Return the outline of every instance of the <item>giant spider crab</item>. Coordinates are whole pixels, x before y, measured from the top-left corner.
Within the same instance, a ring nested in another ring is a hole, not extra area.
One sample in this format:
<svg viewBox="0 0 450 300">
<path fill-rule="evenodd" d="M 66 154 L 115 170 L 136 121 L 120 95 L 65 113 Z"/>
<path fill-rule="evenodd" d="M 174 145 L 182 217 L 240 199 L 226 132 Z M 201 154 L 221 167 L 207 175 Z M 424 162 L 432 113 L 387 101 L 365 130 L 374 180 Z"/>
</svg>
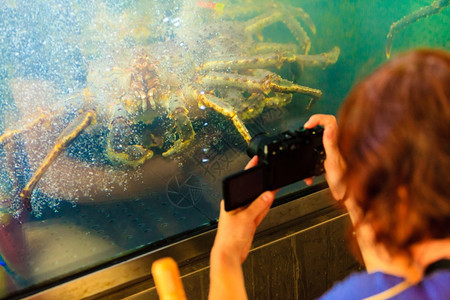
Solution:
<svg viewBox="0 0 450 300">
<path fill-rule="evenodd" d="M 21 199 L 29 201 L 39 181 L 60 155 L 81 135 L 91 131 L 95 128 L 106 128 L 106 138 L 105 153 L 112 165 L 138 168 L 153 157 L 155 149 L 162 149 L 162 156 L 168 157 L 181 153 L 195 143 L 196 133 L 192 125 L 193 119 L 206 118 L 205 111 L 213 111 L 228 118 L 245 141 L 249 143 L 251 136 L 244 122 L 259 115 L 265 108 L 283 106 L 289 104 L 295 94 L 303 94 L 314 100 L 322 96 L 321 90 L 300 85 L 276 73 L 283 65 L 292 64 L 324 68 L 337 61 L 340 51 L 337 46 L 325 53 L 309 55 L 310 42 L 304 30 L 296 19 L 300 15 L 314 32 L 313 25 L 306 13 L 300 9 L 291 10 L 280 4 L 274 7 L 270 16 L 256 16 L 246 21 L 228 21 L 238 15 L 230 10 L 229 15 L 218 17 L 192 3 L 183 10 L 180 15 L 187 14 L 185 26 L 180 26 L 171 40 L 153 41 L 147 45 L 128 47 L 113 51 L 110 56 L 90 60 L 85 91 L 59 102 L 57 107 L 52 109 L 38 108 L 37 114 L 31 119 L 19 121 L 22 126 L 6 130 L 0 137 L 0 145 L 12 144 L 16 137 L 36 126 L 48 123 L 70 107 L 78 112 L 61 132 L 46 156 L 37 166 L 23 188 L 19 188 Z M 291 44 L 262 42 L 254 39 L 263 28 L 273 23 L 282 21 L 281 14 L 287 21 L 283 21 L 297 41 Z M 147 132 L 145 137 L 136 127 L 150 125 L 158 118 L 166 120 L 165 132 Z M 205 19 L 209 17 L 208 29 L 202 28 L 193 33 L 190 27 L 194 23 L 198 27 Z"/>
</svg>

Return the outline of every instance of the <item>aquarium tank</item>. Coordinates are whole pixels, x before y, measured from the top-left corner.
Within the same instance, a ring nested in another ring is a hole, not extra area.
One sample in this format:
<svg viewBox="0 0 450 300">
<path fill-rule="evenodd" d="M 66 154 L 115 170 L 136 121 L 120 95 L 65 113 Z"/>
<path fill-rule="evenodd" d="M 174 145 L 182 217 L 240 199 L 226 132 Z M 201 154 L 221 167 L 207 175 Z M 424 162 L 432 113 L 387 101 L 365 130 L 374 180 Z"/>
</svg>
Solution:
<svg viewBox="0 0 450 300">
<path fill-rule="evenodd" d="M 214 227 L 218 217 L 224 177 L 243 169 L 249 159 L 246 148 L 251 138 L 262 132 L 273 134 L 300 128 L 311 115 L 317 113 L 335 114 L 350 88 L 359 80 L 392 57 L 408 49 L 423 47 L 450 49 L 450 17 L 449 1 L 417 0 L 397 1 L 265 0 L 226 0 L 208 1 L 186 0 L 33 0 L 4 0 L 0 4 L 0 297 L 9 297 L 93 269 L 106 263 L 157 249 Z M 302 181 L 282 190 L 276 203 L 292 199 L 309 188 Z M 312 186 L 324 187 L 324 177 L 316 177 Z"/>
</svg>

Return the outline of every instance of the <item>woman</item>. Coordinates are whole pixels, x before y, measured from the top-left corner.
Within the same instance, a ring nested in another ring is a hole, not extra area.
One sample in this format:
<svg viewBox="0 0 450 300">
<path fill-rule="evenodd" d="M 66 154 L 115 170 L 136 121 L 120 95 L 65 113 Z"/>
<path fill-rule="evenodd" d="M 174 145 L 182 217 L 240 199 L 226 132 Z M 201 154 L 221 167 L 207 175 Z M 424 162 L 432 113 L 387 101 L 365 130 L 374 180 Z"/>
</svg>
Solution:
<svg viewBox="0 0 450 300">
<path fill-rule="evenodd" d="M 342 105 L 337 124 L 334 116 L 322 115 L 313 115 L 304 126 L 308 129 L 321 124 L 325 128 L 323 141 L 327 157 L 325 162 L 326 176 L 332 195 L 346 206 L 353 224 L 353 229 L 365 263 L 366 271 L 352 275 L 326 293 L 322 299 L 361 299 L 369 297 L 384 299 L 396 296 L 401 299 L 450 299 L 450 270 L 448 265 L 450 254 L 450 54 L 444 51 L 432 50 L 417 50 L 396 58 L 379 69 L 354 88 Z M 267 213 L 274 199 L 276 191 L 267 191 L 246 208 L 225 213 L 222 202 L 217 235 L 211 252 L 210 299 L 247 299 L 241 265 L 247 256 L 256 228 Z M 252 167 L 257 163 L 254 157 L 247 167 Z"/>
</svg>

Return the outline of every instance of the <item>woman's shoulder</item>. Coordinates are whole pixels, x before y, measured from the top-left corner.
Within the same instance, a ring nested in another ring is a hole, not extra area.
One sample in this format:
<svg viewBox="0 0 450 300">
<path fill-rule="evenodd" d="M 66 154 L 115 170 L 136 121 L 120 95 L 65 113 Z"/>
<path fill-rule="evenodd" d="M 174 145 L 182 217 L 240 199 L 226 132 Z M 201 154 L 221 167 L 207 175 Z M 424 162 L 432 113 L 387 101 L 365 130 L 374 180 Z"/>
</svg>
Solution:
<svg viewBox="0 0 450 300">
<path fill-rule="evenodd" d="M 363 272 L 353 273 L 344 280 L 335 284 L 330 290 L 323 295 L 320 299 L 362 299 L 378 295 L 385 297 L 375 299 L 450 299 L 450 285 L 447 283 L 450 282 L 450 270 L 443 270 L 434 273 L 424 278 L 420 283 L 413 285 L 405 282 L 403 278 L 379 272 L 371 273 Z"/>
<path fill-rule="evenodd" d="M 417 285 L 423 293 L 424 296 L 428 297 L 428 299 L 450 299 L 450 269 L 446 269 L 448 270 L 443 270 L 437 271 L 433 273 L 428 276 Z"/>
<path fill-rule="evenodd" d="M 379 272 L 372 273 L 362 272 L 359 272 L 350 274 L 347 278 L 340 282 L 335 283 L 333 287 L 323 295 L 320 299 L 362 299 L 384 291 L 402 282 L 402 278 Z"/>
</svg>

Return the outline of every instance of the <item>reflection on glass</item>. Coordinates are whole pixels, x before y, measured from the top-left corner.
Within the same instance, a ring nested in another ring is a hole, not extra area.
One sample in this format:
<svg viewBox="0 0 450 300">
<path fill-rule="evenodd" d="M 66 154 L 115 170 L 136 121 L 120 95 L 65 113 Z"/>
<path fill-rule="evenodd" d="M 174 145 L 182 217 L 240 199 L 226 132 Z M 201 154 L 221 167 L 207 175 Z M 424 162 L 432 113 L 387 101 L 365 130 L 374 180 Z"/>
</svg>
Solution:
<svg viewBox="0 0 450 300">
<path fill-rule="evenodd" d="M 150 0 L 97 1 L 9 0 L 0 3 L 0 124 L 1 128 L 0 243 L 0 293 L 4 296 L 102 263 L 144 247 L 155 248 L 194 233 L 214 223 L 218 215 L 222 178 L 242 168 L 248 160 L 244 150 L 252 136 L 263 131 L 270 134 L 299 127 L 313 112 L 334 113 L 352 84 L 387 59 L 386 55 L 417 46 L 448 47 L 448 1 L 404 1 L 394 4 L 390 1 L 365 2 L 248 0 L 244 1 Z M 298 183 L 284 193 L 296 192 L 305 186 Z"/>
</svg>

